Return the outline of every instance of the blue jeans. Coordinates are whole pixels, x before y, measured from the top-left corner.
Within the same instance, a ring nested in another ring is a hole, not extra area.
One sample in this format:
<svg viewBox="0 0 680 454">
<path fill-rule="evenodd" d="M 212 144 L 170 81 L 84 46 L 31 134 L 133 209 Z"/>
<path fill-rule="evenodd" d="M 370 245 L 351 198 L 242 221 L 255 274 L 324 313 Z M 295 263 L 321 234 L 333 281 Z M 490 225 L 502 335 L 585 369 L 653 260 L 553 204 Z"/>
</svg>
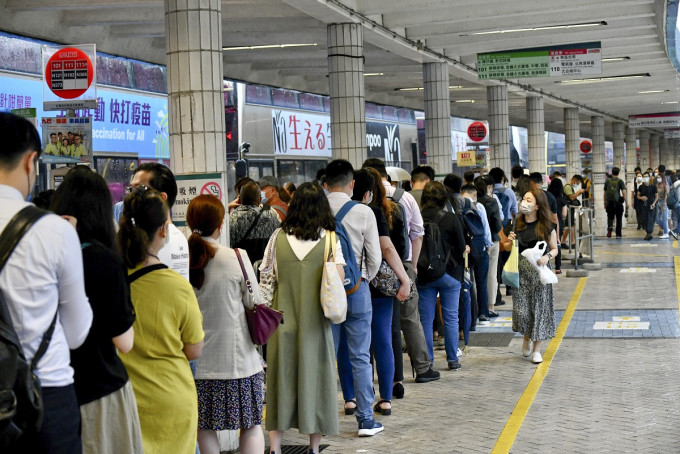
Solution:
<svg viewBox="0 0 680 454">
<path fill-rule="evenodd" d="M 656 206 L 656 221 L 659 226 L 662 230 L 664 234 L 669 234 L 668 220 L 669 216 L 667 207 Z"/>
<path fill-rule="evenodd" d="M 375 359 L 381 399 L 388 400 L 392 400 L 392 387 L 395 367 L 394 356 L 392 348 L 392 340 L 391 327 L 393 308 L 393 297 L 372 298 L 371 345 L 371 350 Z M 355 392 L 352 374 L 350 367 L 343 367 L 343 372 L 339 374 L 344 400 L 350 400 L 355 398 Z M 350 359 L 346 356 L 345 363 Z"/>
<path fill-rule="evenodd" d="M 333 333 L 338 365 L 338 372 L 342 382 L 347 381 L 346 377 L 351 373 L 356 396 L 348 396 L 343 388 L 343 396 L 351 398 L 356 397 L 357 403 L 357 410 L 355 414 L 358 421 L 372 419 L 372 404 L 375 397 L 372 386 L 372 369 L 370 359 L 372 304 L 368 284 L 362 280 L 358 290 L 347 296 L 348 311 L 346 321 L 337 325 L 331 325 Z"/>
<path fill-rule="evenodd" d="M 461 287 L 461 283 L 447 273 L 438 279 L 425 285 L 418 285 L 420 318 L 424 331 L 430 360 L 434 362 L 433 345 L 433 323 L 436 305 L 437 292 L 439 293 L 444 327 L 445 346 L 447 361 L 458 361 L 457 352 L 459 341 L 459 299 Z"/>
<path fill-rule="evenodd" d="M 472 267 L 474 271 L 474 276 L 479 315 L 489 316 L 487 285 L 489 262 L 489 256 L 483 241 L 474 240 L 476 249 L 479 253 L 477 262 Z"/>
</svg>

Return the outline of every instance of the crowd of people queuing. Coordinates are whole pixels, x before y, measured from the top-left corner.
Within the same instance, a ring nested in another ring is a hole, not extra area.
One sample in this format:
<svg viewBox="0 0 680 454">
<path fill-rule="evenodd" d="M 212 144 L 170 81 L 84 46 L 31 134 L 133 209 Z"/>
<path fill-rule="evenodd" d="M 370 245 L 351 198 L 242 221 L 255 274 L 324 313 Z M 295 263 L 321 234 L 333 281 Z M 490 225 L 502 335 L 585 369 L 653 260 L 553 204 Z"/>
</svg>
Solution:
<svg viewBox="0 0 680 454">
<path fill-rule="evenodd" d="M 240 453 L 264 452 L 263 411 L 266 390 L 267 411 L 264 426 L 268 431 L 270 452 L 280 454 L 284 431 L 294 428 L 309 436 L 309 453 L 318 453 L 322 436 L 338 434 L 337 383 L 344 399 L 343 414 L 356 416 L 358 436 L 372 436 L 384 430 L 373 414 L 391 415 L 393 399 L 405 398 L 402 332 L 416 384 L 438 380 L 434 350 L 444 349 L 448 371 L 460 370 L 468 332 L 491 322 L 503 302 L 501 272 L 514 246 L 519 249 L 519 287 L 513 290 L 512 330 L 524 336 L 521 354 L 535 364 L 542 363 L 541 344 L 555 335 L 554 298 L 551 284 L 542 284 L 537 267 L 545 266 L 560 274 L 562 249 L 573 247 L 575 235 L 567 229 L 570 206 L 591 204 L 592 185 L 579 174 L 567 181 L 558 173 L 550 175 L 549 185 L 542 174 L 514 166 L 508 179 L 503 169 L 493 168 L 486 174 L 447 175 L 440 183 L 429 165 L 412 170 L 410 192 L 391 184 L 383 160 L 370 158 L 357 170 L 346 160 L 332 160 L 313 182 L 280 185 L 276 178 L 240 179 L 235 186 L 237 197 L 226 206 L 213 195 L 199 195 L 187 207 L 188 240 L 172 223 L 169 216 L 178 191 L 172 171 L 159 163 L 138 166 L 124 201 L 114 209 L 105 179 L 83 166 L 72 168 L 56 191 L 42 194 L 39 202 L 49 211 L 26 233 L 0 274 L 0 288 L 27 361 L 36 355 L 44 333 L 54 324 L 54 333 L 34 372 L 41 381 L 44 417 L 38 434 L 28 430 L 10 445 L 7 419 L 0 423 L 0 439 L 7 452 L 94 453 L 194 453 L 197 442 L 202 454 L 219 454 L 218 430 L 240 430 Z M 0 114 L 0 134 L 8 139 L 0 154 L 0 229 L 29 203 L 41 148 L 38 133 L 28 121 L 9 114 Z M 651 239 L 655 222 L 661 229 L 659 238 L 677 237 L 680 185 L 678 175 L 661 167 L 637 173 L 633 201 L 639 228 Z M 361 277 L 346 293 L 347 313 L 344 323 L 331 324 L 320 306 L 320 284 L 329 249 L 342 279 L 348 266 L 356 266 Z M 285 313 L 285 322 L 274 333 L 261 354 L 251 340 L 245 314 L 255 304 L 268 304 Z M 616 167 L 604 186 L 609 235 L 621 236 L 621 216 L 629 204 L 625 185 Z M 379 284 L 387 269 L 394 273 L 397 288 L 389 295 Z M 520 253 L 546 241 L 545 253 L 532 263 Z M 219 241 L 224 223 L 229 223 L 229 248 Z M 374 370 L 378 379 L 378 402 L 373 387 Z"/>
</svg>

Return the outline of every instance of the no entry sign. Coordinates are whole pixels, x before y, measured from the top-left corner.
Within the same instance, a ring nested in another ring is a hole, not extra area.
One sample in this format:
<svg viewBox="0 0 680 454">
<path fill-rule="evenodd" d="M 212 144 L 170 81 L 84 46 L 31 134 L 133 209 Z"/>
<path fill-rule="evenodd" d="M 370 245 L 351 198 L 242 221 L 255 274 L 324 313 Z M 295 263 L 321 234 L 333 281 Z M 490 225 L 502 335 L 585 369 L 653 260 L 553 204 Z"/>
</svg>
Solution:
<svg viewBox="0 0 680 454">
<path fill-rule="evenodd" d="M 475 142 L 479 142 L 483 141 L 487 134 L 487 130 L 485 125 L 481 122 L 474 122 L 469 125 L 467 132 L 470 139 Z"/>
<path fill-rule="evenodd" d="M 582 140 L 580 144 L 580 149 L 582 153 L 590 153 L 592 149 L 592 142 L 591 142 L 588 140 Z"/>
</svg>

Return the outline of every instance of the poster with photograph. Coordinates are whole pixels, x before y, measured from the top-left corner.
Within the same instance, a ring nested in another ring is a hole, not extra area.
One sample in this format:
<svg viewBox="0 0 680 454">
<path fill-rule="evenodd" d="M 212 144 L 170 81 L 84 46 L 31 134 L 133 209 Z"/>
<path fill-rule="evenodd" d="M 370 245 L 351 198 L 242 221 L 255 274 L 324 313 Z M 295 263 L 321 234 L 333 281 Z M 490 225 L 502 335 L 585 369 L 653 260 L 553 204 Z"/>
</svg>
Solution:
<svg viewBox="0 0 680 454">
<path fill-rule="evenodd" d="M 86 163 L 91 161 L 92 151 L 92 117 L 74 117 L 62 118 L 58 117 L 48 118 L 44 117 L 41 122 L 42 126 L 42 131 L 43 151 L 41 159 L 44 163 Z"/>
</svg>

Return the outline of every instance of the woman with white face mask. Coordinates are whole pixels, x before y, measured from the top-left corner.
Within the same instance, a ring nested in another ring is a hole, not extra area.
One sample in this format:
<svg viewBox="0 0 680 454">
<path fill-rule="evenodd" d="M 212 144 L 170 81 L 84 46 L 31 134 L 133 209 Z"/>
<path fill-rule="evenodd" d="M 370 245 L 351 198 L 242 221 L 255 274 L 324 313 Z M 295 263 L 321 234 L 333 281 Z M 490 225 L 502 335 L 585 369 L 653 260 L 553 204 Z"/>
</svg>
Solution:
<svg viewBox="0 0 680 454">
<path fill-rule="evenodd" d="M 655 219 L 655 209 L 658 199 L 658 194 L 656 184 L 650 180 L 650 174 L 646 171 L 642 176 L 641 186 L 638 189 L 636 198 L 642 203 L 641 208 L 642 224 L 646 232 L 645 240 L 649 241 L 653 239 L 653 231 Z"/>
<path fill-rule="evenodd" d="M 638 188 L 642 185 L 642 173 L 640 167 L 635 167 L 635 173 L 633 199 L 633 206 L 636 212 L 637 230 L 642 230 L 643 226 L 642 221 L 643 221 L 642 214 L 643 204 L 637 197 Z"/>
<path fill-rule="evenodd" d="M 512 324 L 513 331 L 522 333 L 524 337 L 522 351 L 523 357 L 531 357 L 531 361 L 535 364 L 542 363 L 542 357 L 540 351 L 541 342 L 552 338 L 555 334 L 554 300 L 552 284 L 545 285 L 541 283 L 539 273 L 535 266 L 549 265 L 551 259 L 557 255 L 557 236 L 547 198 L 541 189 L 533 189 L 525 194 L 519 206 L 520 213 L 516 221 L 515 231 L 509 234 L 509 240 L 518 239 L 519 254 L 519 272 L 520 284 L 518 289 L 513 292 L 513 307 Z M 548 245 L 545 254 L 537 260 L 536 264 L 531 264 L 528 259 L 521 255 L 522 251 L 533 248 L 540 241 L 546 241 Z"/>
</svg>

